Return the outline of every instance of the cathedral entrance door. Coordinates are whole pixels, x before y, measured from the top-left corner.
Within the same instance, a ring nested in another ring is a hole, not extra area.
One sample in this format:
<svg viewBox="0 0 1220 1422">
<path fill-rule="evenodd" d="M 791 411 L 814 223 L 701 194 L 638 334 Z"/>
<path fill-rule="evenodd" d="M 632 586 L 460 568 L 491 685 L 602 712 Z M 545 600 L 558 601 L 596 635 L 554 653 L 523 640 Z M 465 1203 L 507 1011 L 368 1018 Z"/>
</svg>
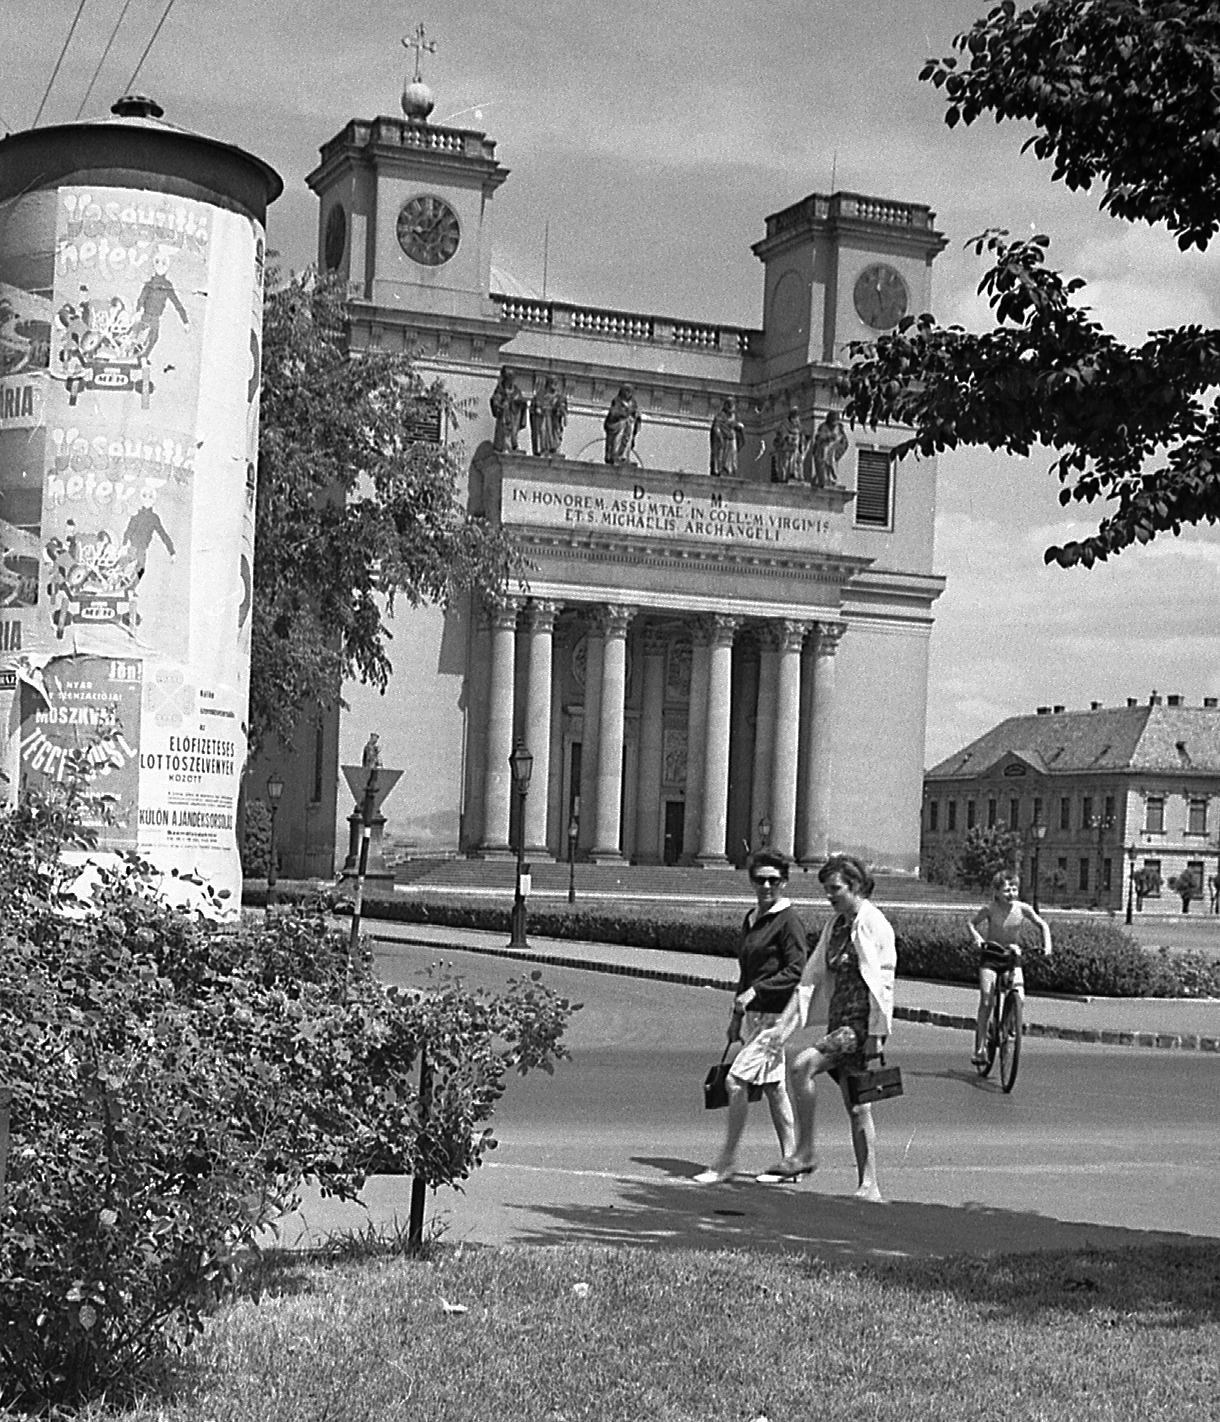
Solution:
<svg viewBox="0 0 1220 1422">
<path fill-rule="evenodd" d="M 665 804 L 664 829 L 663 864 L 670 865 L 677 863 L 682 854 L 684 831 L 685 805 L 683 801 L 669 799 Z"/>
</svg>

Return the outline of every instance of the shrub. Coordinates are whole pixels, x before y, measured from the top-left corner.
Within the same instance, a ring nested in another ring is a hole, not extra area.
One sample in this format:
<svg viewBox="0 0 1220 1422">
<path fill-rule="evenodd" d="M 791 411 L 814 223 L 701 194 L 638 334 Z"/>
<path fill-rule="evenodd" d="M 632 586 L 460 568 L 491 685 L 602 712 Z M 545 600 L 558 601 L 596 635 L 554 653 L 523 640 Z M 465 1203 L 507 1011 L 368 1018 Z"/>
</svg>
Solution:
<svg viewBox="0 0 1220 1422">
<path fill-rule="evenodd" d="M 238 1254 L 289 1205 L 302 1180 L 315 1178 L 326 1192 L 351 1198 L 374 1170 L 410 1173 L 433 1187 L 465 1179 L 494 1141 L 486 1127 L 509 1071 L 552 1068 L 572 1006 L 540 985 L 537 972 L 496 994 L 466 991 L 457 980 L 435 976 L 412 990 L 382 988 L 363 962 L 348 964 L 345 937 L 307 907 L 227 935 L 156 900 L 139 861 L 103 873 L 88 912 L 65 915 L 66 878 L 57 854 L 71 826 L 71 808 L 32 804 L 0 819 L 0 851 L 7 857 L 0 904 L 6 939 L 0 963 L 0 1058 L 14 1094 L 8 1180 L 0 1212 L 0 1402 L 37 1410 L 130 1390 L 173 1344 L 191 1332 L 230 1281 Z M 427 1051 L 427 1092 L 421 1097 L 419 1067 Z"/>
<path fill-rule="evenodd" d="M 951 887 L 956 886 L 960 876 L 960 866 L 956 852 L 947 846 L 938 845 L 927 848 L 921 852 L 919 875 L 926 883 Z"/>
<path fill-rule="evenodd" d="M 966 832 L 959 857 L 960 874 L 963 882 L 983 887 L 989 887 L 994 875 L 1002 871 L 1012 871 L 1018 862 L 1020 851 L 1020 840 L 1019 836 L 998 826 L 984 827 L 976 826 Z"/>
<path fill-rule="evenodd" d="M 271 814 L 269 808 L 261 799 L 247 798 L 244 803 L 243 820 L 243 831 L 241 841 L 241 863 L 243 876 L 255 878 L 266 878 L 269 870 L 271 842 Z"/>
</svg>

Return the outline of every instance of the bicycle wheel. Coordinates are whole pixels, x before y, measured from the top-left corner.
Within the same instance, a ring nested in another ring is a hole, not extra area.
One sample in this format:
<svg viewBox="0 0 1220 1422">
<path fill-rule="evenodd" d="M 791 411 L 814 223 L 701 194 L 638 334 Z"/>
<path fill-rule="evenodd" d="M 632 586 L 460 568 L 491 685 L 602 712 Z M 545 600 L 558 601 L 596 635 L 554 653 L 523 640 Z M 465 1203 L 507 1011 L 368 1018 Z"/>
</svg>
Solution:
<svg viewBox="0 0 1220 1422">
<path fill-rule="evenodd" d="M 1010 1093 L 1015 1085 L 1019 1063 L 1023 1026 L 1023 1007 L 1021 997 L 1014 990 L 1006 994 L 1002 1012 L 999 1037 L 1000 1077 L 1002 1088 L 1005 1093 Z"/>
<path fill-rule="evenodd" d="M 986 1060 L 976 1063 L 976 1069 L 980 1077 L 986 1078 L 990 1074 L 996 1057 L 999 1038 L 999 1005 L 1001 995 L 998 990 L 988 1020 L 983 1048 Z"/>
</svg>

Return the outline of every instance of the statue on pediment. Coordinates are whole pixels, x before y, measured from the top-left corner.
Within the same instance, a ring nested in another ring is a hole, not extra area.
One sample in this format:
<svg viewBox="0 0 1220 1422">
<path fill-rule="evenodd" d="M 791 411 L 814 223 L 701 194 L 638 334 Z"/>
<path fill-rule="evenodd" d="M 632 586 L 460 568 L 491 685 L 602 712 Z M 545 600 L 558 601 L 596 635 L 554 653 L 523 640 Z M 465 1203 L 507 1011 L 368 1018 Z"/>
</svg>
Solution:
<svg viewBox="0 0 1220 1422">
<path fill-rule="evenodd" d="M 527 398 L 517 385 L 514 371 L 506 366 L 501 369 L 499 381 L 490 398 L 490 406 L 495 422 L 493 448 L 498 452 L 517 452 L 519 448 L 518 437 L 525 423 L 528 405 Z"/>
<path fill-rule="evenodd" d="M 547 375 L 541 389 L 536 389 L 530 405 L 530 422 L 533 453 L 538 456 L 559 454 L 568 415 L 566 395 L 558 387 L 556 377 Z"/>
<path fill-rule="evenodd" d="M 813 439 L 813 483 L 815 487 L 838 487 L 837 464 L 849 447 L 848 436 L 837 411 L 831 410 L 815 432 Z"/>
<path fill-rule="evenodd" d="M 772 482 L 779 483 L 795 482 L 802 478 L 803 465 L 808 448 L 808 444 L 801 425 L 800 415 L 795 403 L 791 403 L 784 421 L 773 437 Z"/>
<path fill-rule="evenodd" d="M 618 466 L 629 464 L 635 451 L 635 441 L 641 426 L 641 417 L 632 386 L 623 384 L 613 399 L 604 421 L 605 439 L 605 452 L 604 461 L 607 465 Z"/>
<path fill-rule="evenodd" d="M 737 417 L 734 397 L 729 396 L 724 399 L 720 411 L 714 416 L 710 430 L 710 472 L 711 476 L 737 477 L 739 453 L 744 444 L 745 436 L 743 423 Z"/>
</svg>

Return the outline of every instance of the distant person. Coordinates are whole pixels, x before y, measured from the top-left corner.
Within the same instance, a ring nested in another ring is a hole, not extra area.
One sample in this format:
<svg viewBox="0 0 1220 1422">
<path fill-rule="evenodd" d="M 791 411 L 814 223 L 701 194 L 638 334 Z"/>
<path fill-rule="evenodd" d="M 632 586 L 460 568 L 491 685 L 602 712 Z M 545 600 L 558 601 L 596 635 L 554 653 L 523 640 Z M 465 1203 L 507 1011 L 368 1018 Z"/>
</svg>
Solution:
<svg viewBox="0 0 1220 1422">
<path fill-rule="evenodd" d="M 1036 926 L 1041 933 L 1043 954 L 1049 957 L 1053 949 L 1049 925 L 1031 906 L 1018 899 L 1019 883 L 1015 875 L 1001 870 L 992 879 L 993 899 L 975 914 L 969 924 L 970 933 L 981 954 L 979 973 L 980 996 L 972 1061 L 976 1065 L 986 1065 L 985 1041 L 999 973 L 1009 967 L 1012 949 L 1019 949 L 1021 927 L 1027 922 Z M 1014 988 L 1023 997 L 1023 972 L 1018 962 L 1013 968 Z"/>
<path fill-rule="evenodd" d="M 816 1169 L 815 1132 L 816 1076 L 826 1074 L 837 1082 L 848 1114 L 858 1174 L 856 1198 L 880 1203 L 881 1197 L 877 1181 L 875 1134 L 870 1105 L 853 1106 L 848 1095 L 848 1073 L 865 1070 L 867 1060 L 880 1054 L 891 1029 L 896 952 L 894 931 L 882 912 L 869 901 L 875 883 L 864 864 L 854 856 L 839 854 L 827 859 L 817 874 L 835 915 L 824 929 L 804 971 L 800 985 L 777 1025 L 764 1035 L 760 1048 L 782 1043 L 807 1021 L 813 999 L 830 986 L 827 1032 L 812 1047 L 798 1054 L 791 1066 L 791 1085 L 796 1115 L 796 1144 L 766 1176 L 793 1180 Z"/>
<path fill-rule="evenodd" d="M 784 855 L 767 850 L 754 854 L 747 869 L 758 901 L 744 918 L 738 952 L 740 975 L 728 1029 L 728 1041 L 742 1040 L 743 1045 L 730 1066 L 727 1083 L 729 1099 L 726 1139 L 715 1164 L 695 1177 L 698 1184 L 717 1184 L 731 1179 L 751 1097 L 757 1091 L 766 1097 L 782 1155 L 788 1156 L 793 1150 L 793 1113 L 786 1086 L 786 1065 L 782 1043 L 760 1046 L 760 1037 L 775 1025 L 791 999 L 807 960 L 807 941 L 803 925 L 786 894 L 790 864 Z"/>
</svg>

